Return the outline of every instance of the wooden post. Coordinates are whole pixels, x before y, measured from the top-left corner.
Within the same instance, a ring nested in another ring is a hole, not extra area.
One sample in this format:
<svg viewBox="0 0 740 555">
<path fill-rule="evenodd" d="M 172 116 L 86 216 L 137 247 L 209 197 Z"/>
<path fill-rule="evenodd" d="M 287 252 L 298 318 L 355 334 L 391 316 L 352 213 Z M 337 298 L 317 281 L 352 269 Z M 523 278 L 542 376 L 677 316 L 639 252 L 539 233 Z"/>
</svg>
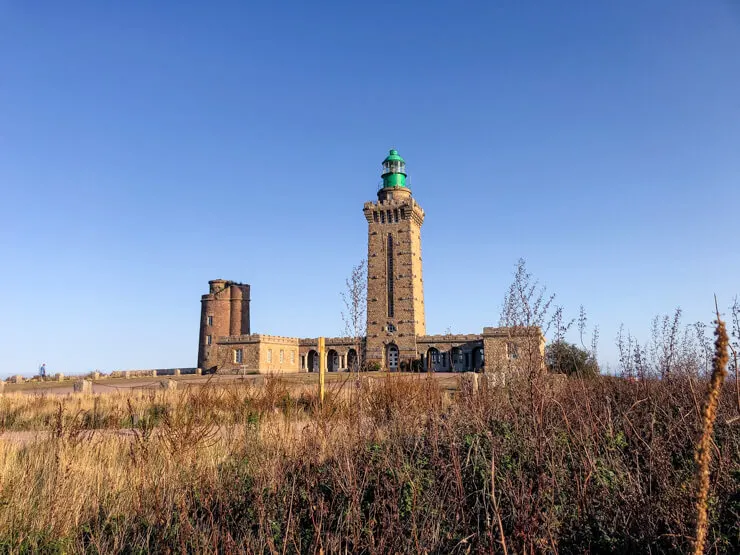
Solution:
<svg viewBox="0 0 740 555">
<path fill-rule="evenodd" d="M 323 336 L 318 339 L 319 363 L 319 392 L 320 402 L 323 406 L 324 399 L 325 387 L 325 373 L 326 369 L 325 356 L 325 340 Z"/>
</svg>

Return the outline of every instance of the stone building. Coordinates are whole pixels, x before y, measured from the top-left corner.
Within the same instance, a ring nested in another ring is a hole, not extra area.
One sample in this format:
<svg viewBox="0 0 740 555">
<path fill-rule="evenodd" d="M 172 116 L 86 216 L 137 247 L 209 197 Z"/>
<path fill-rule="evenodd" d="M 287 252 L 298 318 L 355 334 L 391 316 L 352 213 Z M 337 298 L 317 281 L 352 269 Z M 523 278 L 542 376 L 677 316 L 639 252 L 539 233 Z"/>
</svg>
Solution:
<svg viewBox="0 0 740 555">
<path fill-rule="evenodd" d="M 421 228 L 426 215 L 408 187 L 405 162 L 395 149 L 383 161 L 382 183 L 377 194 L 377 201 L 364 203 L 363 212 L 368 225 L 366 337 L 359 341 L 348 337 L 326 338 L 326 361 L 329 372 L 356 368 L 359 360 L 391 371 L 414 368 L 435 371 L 504 371 L 531 364 L 543 365 L 545 340 L 539 328 L 511 328 L 487 327 L 479 334 L 426 335 L 421 244 Z M 319 364 L 318 339 L 297 338 L 251 333 L 249 316 L 250 286 L 226 280 L 209 281 L 209 293 L 202 296 L 198 357 L 198 367 L 209 370 L 228 371 L 293 372 L 317 371 Z"/>
</svg>

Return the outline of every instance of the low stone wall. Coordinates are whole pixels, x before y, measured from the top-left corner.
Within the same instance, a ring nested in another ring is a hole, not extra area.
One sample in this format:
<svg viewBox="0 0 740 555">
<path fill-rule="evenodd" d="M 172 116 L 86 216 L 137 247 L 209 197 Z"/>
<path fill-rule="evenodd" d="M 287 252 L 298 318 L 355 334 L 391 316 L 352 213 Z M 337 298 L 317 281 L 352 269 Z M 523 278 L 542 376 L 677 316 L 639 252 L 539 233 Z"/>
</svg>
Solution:
<svg viewBox="0 0 740 555">
<path fill-rule="evenodd" d="M 119 370 L 111 372 L 110 377 L 115 378 L 134 378 L 138 377 L 167 376 L 192 375 L 199 375 L 196 368 L 169 368 L 167 369 L 146 369 L 124 370 Z"/>
</svg>

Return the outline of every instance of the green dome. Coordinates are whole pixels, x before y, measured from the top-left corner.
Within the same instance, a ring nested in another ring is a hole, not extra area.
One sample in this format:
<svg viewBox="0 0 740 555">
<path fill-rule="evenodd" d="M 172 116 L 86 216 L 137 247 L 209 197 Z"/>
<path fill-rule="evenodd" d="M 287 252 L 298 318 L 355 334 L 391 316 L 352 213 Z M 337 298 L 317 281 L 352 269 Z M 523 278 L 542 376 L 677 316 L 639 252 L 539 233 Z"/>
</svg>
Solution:
<svg viewBox="0 0 740 555">
<path fill-rule="evenodd" d="M 393 149 L 391 149 L 388 156 L 387 156 L 383 162 L 384 165 L 386 162 L 397 161 L 405 164 L 405 160 L 399 155 L 397 150 Z"/>
</svg>

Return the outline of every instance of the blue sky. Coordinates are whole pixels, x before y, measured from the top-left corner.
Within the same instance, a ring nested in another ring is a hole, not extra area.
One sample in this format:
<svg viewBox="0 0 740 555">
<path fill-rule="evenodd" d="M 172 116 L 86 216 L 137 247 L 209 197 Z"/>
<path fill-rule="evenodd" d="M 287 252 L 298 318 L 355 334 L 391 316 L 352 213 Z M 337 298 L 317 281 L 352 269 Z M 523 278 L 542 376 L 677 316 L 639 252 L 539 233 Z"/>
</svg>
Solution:
<svg viewBox="0 0 740 555">
<path fill-rule="evenodd" d="M 601 329 L 601 362 L 615 363 L 614 339 L 620 324 L 647 341 L 650 318 L 682 306 L 686 322 L 711 320 L 715 292 L 724 307 L 739 293 L 740 119 L 740 6 L 736 1 L 563 2 L 68 2 L 0 0 L 0 261 L 1 343 L 0 375 L 32 374 L 43 360 L 53 373 L 195 365 L 200 302 L 209 279 L 227 278 L 252 284 L 252 331 L 295 336 L 340 335 L 341 289 L 350 270 L 367 252 L 362 202 L 374 199 L 382 160 L 390 147 L 397 147 L 408 163 L 411 188 L 428 215 L 422 231 L 428 333 L 475 332 L 498 322 L 502 300 L 519 257 L 574 318 L 581 303 Z"/>
</svg>

